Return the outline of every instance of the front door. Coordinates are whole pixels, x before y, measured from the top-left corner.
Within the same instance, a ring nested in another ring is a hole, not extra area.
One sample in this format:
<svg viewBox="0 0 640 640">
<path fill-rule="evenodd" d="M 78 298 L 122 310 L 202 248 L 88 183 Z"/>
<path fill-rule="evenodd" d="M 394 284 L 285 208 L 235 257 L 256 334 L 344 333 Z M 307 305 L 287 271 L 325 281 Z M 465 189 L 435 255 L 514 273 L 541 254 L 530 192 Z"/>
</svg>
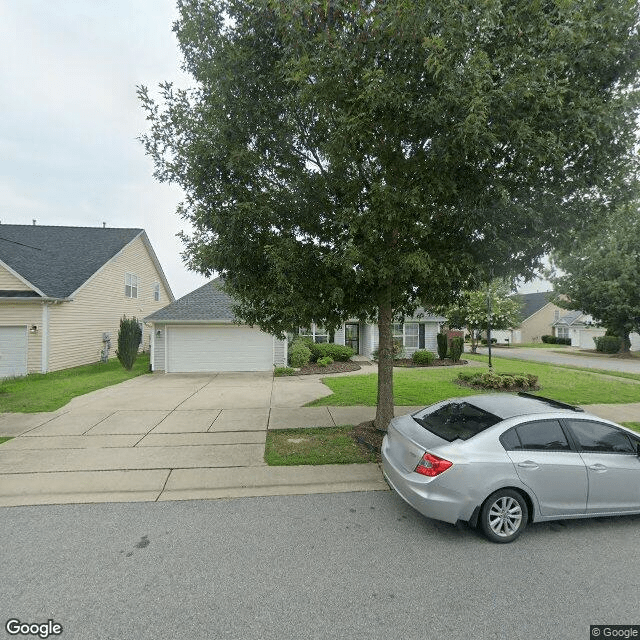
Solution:
<svg viewBox="0 0 640 640">
<path fill-rule="evenodd" d="M 359 323 L 346 323 L 345 326 L 345 346 L 349 346 L 354 350 L 354 354 L 359 354 Z"/>
</svg>

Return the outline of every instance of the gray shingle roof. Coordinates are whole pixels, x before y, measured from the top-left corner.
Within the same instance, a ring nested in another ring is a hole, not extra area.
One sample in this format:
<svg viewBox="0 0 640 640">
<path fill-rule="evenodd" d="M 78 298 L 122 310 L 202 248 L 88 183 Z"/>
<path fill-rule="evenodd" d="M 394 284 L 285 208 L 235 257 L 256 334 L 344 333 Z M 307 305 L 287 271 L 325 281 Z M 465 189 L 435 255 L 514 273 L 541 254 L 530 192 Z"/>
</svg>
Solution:
<svg viewBox="0 0 640 640">
<path fill-rule="evenodd" d="M 192 322 L 211 321 L 232 321 L 236 319 L 232 310 L 233 300 L 219 288 L 222 284 L 220 279 L 211 281 L 147 317 L 143 320 L 159 323 L 165 321 L 171 322 L 176 321 Z"/>
<path fill-rule="evenodd" d="M 525 320 L 548 304 L 550 296 L 552 296 L 554 292 L 539 292 L 541 293 L 517 294 L 516 298 L 522 299 L 523 305 L 521 313 L 522 320 Z"/>
<path fill-rule="evenodd" d="M 68 297 L 123 248 L 139 235 L 143 233 L 142 229 L 103 228 L 99 227 L 76 227 L 0 224 L 0 259 L 48 297 L 61 298 Z"/>
</svg>

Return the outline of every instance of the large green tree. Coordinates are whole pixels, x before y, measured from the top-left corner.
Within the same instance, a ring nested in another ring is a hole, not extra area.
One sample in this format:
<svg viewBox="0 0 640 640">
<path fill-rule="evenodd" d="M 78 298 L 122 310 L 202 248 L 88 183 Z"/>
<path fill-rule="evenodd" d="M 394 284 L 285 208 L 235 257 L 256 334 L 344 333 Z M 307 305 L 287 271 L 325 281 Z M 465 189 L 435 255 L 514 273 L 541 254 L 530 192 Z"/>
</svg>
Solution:
<svg viewBox="0 0 640 640">
<path fill-rule="evenodd" d="M 236 313 L 247 322 L 278 333 L 315 320 L 332 329 L 350 316 L 378 321 L 380 335 L 377 426 L 384 429 L 393 414 L 393 319 L 410 313 L 417 305 L 446 303 L 462 289 L 505 273 L 530 275 L 539 257 L 598 214 L 604 204 L 617 196 L 617 177 L 629 174 L 635 127 L 639 44 L 636 0 L 429 0 L 252 0 L 179 0 L 180 16 L 175 26 L 186 69 L 194 78 L 193 90 L 182 91 L 165 83 L 157 100 L 142 86 L 139 92 L 151 126 L 142 141 L 155 162 L 157 179 L 178 183 L 186 193 L 180 212 L 194 227 L 185 240 L 187 264 L 205 274 L 220 273 L 238 303 Z"/>
<path fill-rule="evenodd" d="M 442 310 L 450 327 L 465 328 L 471 332 L 472 352 L 476 353 L 477 341 L 477 332 L 485 331 L 489 328 L 499 330 L 519 326 L 522 320 L 521 313 L 523 304 L 520 298 L 510 295 L 510 287 L 504 282 L 496 279 L 488 286 L 480 290 L 464 292 L 458 301 L 452 305 Z"/>
<path fill-rule="evenodd" d="M 609 330 L 621 338 L 621 352 L 628 352 L 630 348 L 629 334 L 634 331 L 640 333 L 640 202 L 637 201 L 614 210 L 604 224 L 595 227 L 586 235 L 576 238 L 571 249 L 555 253 L 552 257 L 553 274 L 549 276 L 557 296 L 556 304 L 565 308 L 580 310 L 590 315 Z"/>
</svg>

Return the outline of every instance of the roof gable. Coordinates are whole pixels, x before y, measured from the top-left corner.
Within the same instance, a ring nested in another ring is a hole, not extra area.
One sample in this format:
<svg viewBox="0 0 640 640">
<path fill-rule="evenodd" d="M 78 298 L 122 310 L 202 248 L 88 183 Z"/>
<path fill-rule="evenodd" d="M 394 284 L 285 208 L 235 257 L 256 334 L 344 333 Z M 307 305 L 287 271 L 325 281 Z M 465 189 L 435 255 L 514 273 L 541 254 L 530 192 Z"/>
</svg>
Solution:
<svg viewBox="0 0 640 640">
<path fill-rule="evenodd" d="M 70 296 L 103 266 L 139 235 L 145 232 L 141 229 L 106 228 L 98 227 L 72 227 L 37 225 L 16 225 L 0 224 L 0 260 L 46 296 L 56 298 L 65 298 Z"/>
<path fill-rule="evenodd" d="M 518 298 L 522 301 L 523 305 L 521 313 L 523 321 L 533 315 L 545 306 L 550 303 L 550 296 L 554 293 L 549 291 L 547 292 L 541 292 L 525 294 L 518 294 L 514 297 Z"/>
</svg>

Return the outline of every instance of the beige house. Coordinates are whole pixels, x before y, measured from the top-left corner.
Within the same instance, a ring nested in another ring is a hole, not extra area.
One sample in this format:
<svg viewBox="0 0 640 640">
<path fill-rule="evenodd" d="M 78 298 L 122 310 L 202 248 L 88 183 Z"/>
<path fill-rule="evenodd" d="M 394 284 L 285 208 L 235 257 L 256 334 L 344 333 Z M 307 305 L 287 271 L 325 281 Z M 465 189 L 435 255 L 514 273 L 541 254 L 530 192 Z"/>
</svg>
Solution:
<svg viewBox="0 0 640 640">
<path fill-rule="evenodd" d="M 568 312 L 549 301 L 554 292 L 542 292 L 540 293 L 520 294 L 516 296 L 521 300 L 523 305 L 521 315 L 523 319 L 519 327 L 500 331 L 492 331 L 492 337 L 497 339 L 498 343 L 520 344 L 525 343 L 541 343 L 542 335 L 553 335 L 553 324 Z"/>
<path fill-rule="evenodd" d="M 174 297 L 145 231 L 141 229 L 122 229 L 0 224 L 0 377 L 17 376 L 35 372 L 47 372 L 99 361 L 103 355 L 115 356 L 119 323 L 121 316 L 142 318 L 174 301 Z M 148 350 L 150 346 L 149 328 L 143 326 L 143 349 Z"/>
</svg>

